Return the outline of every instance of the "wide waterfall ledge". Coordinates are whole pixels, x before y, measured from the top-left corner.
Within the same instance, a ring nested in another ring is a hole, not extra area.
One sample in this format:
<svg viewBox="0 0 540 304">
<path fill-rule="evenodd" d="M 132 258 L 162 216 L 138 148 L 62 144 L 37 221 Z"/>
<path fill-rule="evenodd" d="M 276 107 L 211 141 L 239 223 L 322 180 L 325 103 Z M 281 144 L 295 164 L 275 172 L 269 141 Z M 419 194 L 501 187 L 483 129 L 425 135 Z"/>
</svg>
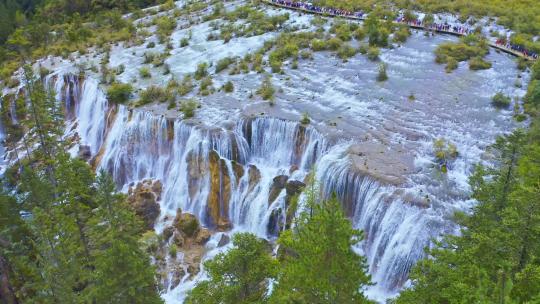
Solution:
<svg viewBox="0 0 540 304">
<path fill-rule="evenodd" d="M 345 62 L 327 52 L 313 53 L 313 59 L 299 60 L 297 70 L 286 62 L 283 74 L 273 74 L 272 81 L 276 89 L 274 106 L 255 94 L 266 75 L 254 73 L 231 75 L 209 71 L 217 88 L 231 80 L 236 88 L 233 93 L 218 92 L 202 98 L 193 93 L 186 98 L 197 98 L 201 106 L 193 118 L 183 119 L 178 109 L 168 109 L 166 104 L 151 103 L 140 107 L 110 104 L 98 75 L 89 68 L 79 78 L 79 66 L 98 65 L 105 55 L 92 48 L 84 55 L 73 54 L 71 60 L 50 56 L 36 63 L 53 71 L 44 81 L 55 91 L 58 101 L 64 103 L 67 124 L 65 138 L 72 141 L 71 154 L 85 157 L 97 169 L 104 169 L 112 174 L 119 188 L 126 192 L 140 190 L 151 192 L 158 206 L 152 226 L 157 233 L 165 233 L 174 222 L 179 209 L 186 214 L 193 214 L 212 235 L 200 250 L 207 259 L 227 247 L 218 247 L 223 236 L 237 231 L 249 231 L 270 240 L 289 224 L 286 211 L 291 195 L 298 193 L 310 172 L 315 171 L 325 195 L 336 192 L 355 227 L 364 230 L 366 239 L 357 250 L 367 256 L 370 272 L 376 285 L 368 291 L 375 299 L 383 299 L 396 292 L 406 283 L 411 266 L 424 255 L 423 249 L 442 234 L 455 232 L 456 227 L 451 218 L 455 210 L 467 210 L 475 203 L 469 197 L 467 179 L 476 163 L 492 161 L 486 149 L 497 137 L 527 123 L 512 120 L 513 110 L 498 110 L 490 105 L 494 91 L 521 98 L 526 90 L 513 85 L 519 77 L 525 83 L 529 76 L 512 68 L 515 64 L 510 56 L 492 51 L 486 59 L 493 63 L 492 69 L 475 72 L 462 65 L 450 75 L 434 61 L 434 50 L 438 44 L 458 38 L 443 35 L 429 36 L 414 32 L 407 42 L 393 49 L 383 49 L 380 58 L 387 64 L 388 82 L 376 82 L 378 64 L 358 55 Z M 171 67 L 168 75 L 150 67 L 153 77 L 149 79 L 138 76 L 147 47 L 119 43 L 112 48 L 107 66 L 112 69 L 124 64 L 125 70 L 116 77 L 118 81 L 134 84 L 136 99 L 143 90 L 153 85 L 165 86 L 171 78 L 179 79 L 195 70 L 200 62 L 215 62 L 227 56 L 242 56 L 255 51 L 279 33 L 271 32 L 259 36 L 233 38 L 227 45 L 220 41 L 206 41 L 211 28 L 208 22 L 199 22 L 190 27 L 180 27 L 171 34 L 174 46 L 191 30 L 193 39 L 189 46 L 173 49 L 165 62 Z M 165 297 L 168 303 L 180 302 L 197 280 L 204 279 L 204 271 L 190 276 L 187 268 L 202 261 L 194 259 L 181 267 L 168 259 L 163 269 L 168 273 Z M 447 174 L 441 173 L 434 158 L 433 142 L 440 137 L 455 144 L 460 155 L 449 165 Z M 310 29 L 313 16 L 290 12 L 289 24 Z M 6 165 L 25 153 L 19 142 L 6 146 Z M 165 48 L 153 35 L 147 41 L 156 43 L 157 51 Z M 2 92 L 4 96 L 20 93 L 21 87 Z M 309 114 L 310 124 L 300 123 L 303 112 Z M 279 13 L 280 9 L 270 8 L 268 14 Z M 14 112 L 10 117 L 14 123 L 18 119 Z"/>
</svg>

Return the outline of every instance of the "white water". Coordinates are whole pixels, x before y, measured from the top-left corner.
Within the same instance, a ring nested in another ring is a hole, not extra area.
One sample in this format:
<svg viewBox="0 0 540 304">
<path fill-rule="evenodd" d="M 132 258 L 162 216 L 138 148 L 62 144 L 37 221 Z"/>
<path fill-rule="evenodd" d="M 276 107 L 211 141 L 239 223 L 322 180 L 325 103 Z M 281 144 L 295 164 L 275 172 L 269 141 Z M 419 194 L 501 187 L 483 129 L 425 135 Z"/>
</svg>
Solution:
<svg viewBox="0 0 540 304">
<path fill-rule="evenodd" d="M 250 231 L 262 237 L 272 238 L 267 228 L 273 210 L 285 208 L 284 190 L 270 206 L 268 196 L 273 178 L 279 175 L 290 175 L 289 180 L 302 180 L 314 166 L 326 196 L 335 191 L 344 203 L 344 207 L 356 227 L 365 231 L 365 240 L 357 250 L 366 254 L 375 286 L 368 291 L 373 298 L 382 300 L 395 292 L 403 285 L 413 263 L 424 255 L 423 248 L 442 233 L 453 232 L 455 228 L 449 218 L 454 210 L 466 210 L 472 203 L 467 197 L 468 188 L 466 179 L 474 163 L 481 161 L 483 150 L 497 135 L 513 128 L 510 111 L 495 112 L 489 105 L 489 98 L 497 89 L 516 96 L 524 92 L 511 86 L 516 74 L 509 65 L 513 62 L 503 55 L 490 54 L 495 66 L 490 70 L 473 73 L 462 66 L 451 75 L 444 73 L 443 67 L 434 64 L 432 50 L 437 43 L 454 38 L 442 36 L 427 38 L 415 33 L 404 47 L 383 51 L 382 57 L 388 64 L 389 81 L 383 84 L 374 82 L 377 66 L 358 55 L 346 65 L 324 53 L 317 53 L 313 62 L 300 62 L 301 67 L 297 71 L 286 69 L 287 76 L 274 76 L 275 84 L 284 89 L 284 94 L 277 94 L 277 107 L 293 113 L 309 111 L 317 127 L 341 114 L 349 132 L 367 133 L 379 141 L 397 144 L 415 158 L 415 170 L 407 176 L 407 182 L 399 187 L 385 185 L 353 169 L 346 151 L 351 141 L 337 143 L 328 139 L 312 127 L 307 128 L 304 138 L 298 142 L 300 128 L 297 123 L 269 117 L 248 119 L 231 110 L 218 92 L 216 106 L 205 106 L 198 113 L 207 126 L 191 124 L 144 110 L 130 110 L 125 107 L 110 107 L 97 80 L 89 77 L 83 82 L 58 68 L 55 79 L 51 78 L 59 99 L 65 101 L 69 135 L 78 132 L 81 145 L 89 145 L 93 156 L 97 156 L 99 167 L 109 171 L 124 191 L 132 184 L 146 178 L 160 179 L 164 185 L 161 203 L 161 215 L 156 226 L 157 233 L 171 222 L 178 208 L 195 214 L 209 227 L 215 227 L 207 207 L 208 197 L 211 191 L 209 161 L 213 151 L 217 151 L 220 185 L 229 178 L 231 191 L 220 191 L 219 201 L 220 211 L 231 222 L 233 231 Z M 203 24 L 194 28 L 197 37 L 188 48 L 173 51 L 168 61 L 173 74 L 178 77 L 193 70 L 199 62 L 218 59 L 228 55 L 242 55 L 257 48 L 270 36 L 236 39 L 227 45 L 204 41 L 209 26 Z M 461 154 L 447 176 L 438 176 L 432 168 L 432 139 L 442 136 L 456 143 Z M 136 76 L 145 46 L 130 48 L 119 46 L 111 53 L 111 65 L 126 64 L 126 72 L 118 77 L 127 82 Z M 235 82 L 235 103 L 245 102 L 250 91 L 259 86 L 258 74 L 227 76 Z M 168 303 L 178 303 L 195 282 L 184 282 L 164 296 Z M 429 195 L 432 203 L 421 208 L 403 199 L 407 193 L 417 196 Z M 248 171 L 257 169 L 261 178 L 250 187 Z M 225 119 L 233 121 L 232 125 L 209 128 L 209 124 Z M 170 77 L 155 73 L 152 82 L 163 83 Z M 174 44 L 186 34 L 182 29 L 173 34 Z M 413 103 L 406 101 L 406 96 L 414 92 L 417 100 Z M 243 175 L 236 177 L 235 170 L 240 165 L 243 169 Z M 291 19 L 309 21 L 307 16 L 295 16 Z M 218 83 L 226 79 L 223 75 L 215 75 Z M 209 251 L 207 258 L 212 256 L 221 249 Z M 148 85 L 147 81 L 135 85 L 142 88 Z M 204 279 L 205 274 L 201 273 L 196 280 Z M 215 247 L 213 238 L 208 246 Z M 289 174 L 293 166 L 299 169 Z"/>
</svg>

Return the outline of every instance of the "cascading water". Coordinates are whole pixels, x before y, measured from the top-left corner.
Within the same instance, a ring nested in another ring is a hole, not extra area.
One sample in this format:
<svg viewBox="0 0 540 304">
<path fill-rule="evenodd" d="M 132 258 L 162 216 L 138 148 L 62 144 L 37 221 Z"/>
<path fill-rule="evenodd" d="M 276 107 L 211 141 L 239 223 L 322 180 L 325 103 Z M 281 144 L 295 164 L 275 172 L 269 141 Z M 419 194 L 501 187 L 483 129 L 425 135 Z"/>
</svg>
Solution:
<svg viewBox="0 0 540 304">
<path fill-rule="evenodd" d="M 94 167 L 110 172 L 121 189 L 126 192 L 130 186 L 144 179 L 159 180 L 164 184 L 160 202 L 161 213 L 155 226 L 159 234 L 172 222 L 178 209 L 196 215 L 206 227 L 220 231 L 249 231 L 265 238 L 274 238 L 279 229 L 284 229 L 287 220 L 284 215 L 288 198 L 286 184 L 291 183 L 301 184 L 314 167 L 325 197 L 335 192 L 343 203 L 344 209 L 356 228 L 364 230 L 365 240 L 357 249 L 367 256 L 370 272 L 376 285 L 369 290 L 371 296 L 383 298 L 393 293 L 403 285 L 413 264 L 424 255 L 423 249 L 430 244 L 430 240 L 444 232 L 453 232 L 454 226 L 444 217 L 448 215 L 447 209 L 412 198 L 408 192 L 423 192 L 417 185 L 423 185 L 428 175 L 424 172 L 413 172 L 405 190 L 400 186 L 390 186 L 359 171 L 351 161 L 349 148 L 355 141 L 334 143 L 312 126 L 306 127 L 294 122 L 268 117 L 238 119 L 232 126 L 210 128 L 171 118 L 145 110 L 130 109 L 124 106 L 109 106 L 105 96 L 97 81 L 91 78 L 85 79 L 58 73 L 48 81 L 53 82 L 58 98 L 65 102 L 68 129 L 77 132 L 80 144 L 90 146 Z M 184 282 L 179 286 L 167 292 L 166 299 L 176 303 L 194 283 Z M 429 196 L 446 193 L 429 190 Z M 214 255 L 216 251 L 212 250 L 206 257 Z"/>
</svg>

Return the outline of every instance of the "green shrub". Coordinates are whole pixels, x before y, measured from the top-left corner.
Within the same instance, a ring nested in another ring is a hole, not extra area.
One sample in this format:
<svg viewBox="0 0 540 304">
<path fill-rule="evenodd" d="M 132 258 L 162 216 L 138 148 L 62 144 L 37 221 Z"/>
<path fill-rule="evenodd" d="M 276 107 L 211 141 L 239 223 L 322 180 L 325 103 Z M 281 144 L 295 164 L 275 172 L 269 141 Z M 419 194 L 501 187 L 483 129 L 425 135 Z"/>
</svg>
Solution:
<svg viewBox="0 0 540 304">
<path fill-rule="evenodd" d="M 354 31 L 353 35 L 356 40 L 360 40 L 359 41 L 364 39 L 366 34 L 364 28 L 360 27 L 359 27 Z"/>
<path fill-rule="evenodd" d="M 379 66 L 377 78 L 377 81 L 382 82 L 382 81 L 386 81 L 388 78 L 386 70 L 386 64 L 384 63 L 380 63 Z"/>
<path fill-rule="evenodd" d="M 458 153 L 457 148 L 453 143 L 449 142 L 442 138 L 441 138 L 434 141 L 433 146 L 435 157 L 440 166 L 442 173 L 446 173 L 448 168 L 447 167 L 448 162 L 458 157 L 459 153 Z"/>
<path fill-rule="evenodd" d="M 150 68 L 144 67 L 142 67 L 139 69 L 139 73 L 142 78 L 151 78 L 151 73 L 149 69 Z"/>
<path fill-rule="evenodd" d="M 114 83 L 108 88 L 107 92 L 107 96 L 108 100 L 109 101 L 116 104 L 122 104 L 129 100 L 131 96 L 133 89 L 133 88 L 130 84 L 118 83 Z"/>
<path fill-rule="evenodd" d="M 275 92 L 275 88 L 274 88 L 272 83 L 271 78 L 268 74 L 264 79 L 260 87 L 257 91 L 257 93 L 261 96 L 263 100 L 273 100 Z"/>
<path fill-rule="evenodd" d="M 181 39 L 180 41 L 180 45 L 181 49 L 183 47 L 185 47 L 189 45 L 189 39 L 185 37 Z"/>
<path fill-rule="evenodd" d="M 185 100 L 180 103 L 179 110 L 184 114 L 184 118 L 190 118 L 194 117 L 195 114 L 195 110 L 199 107 L 199 103 L 192 99 L 188 99 L 190 100 Z"/>
<path fill-rule="evenodd" d="M 187 95 L 189 93 L 193 90 L 194 86 L 191 75 L 187 74 L 183 79 L 181 84 L 179 85 L 178 90 L 178 94 L 181 96 Z"/>
<path fill-rule="evenodd" d="M 162 43 L 169 37 L 176 27 L 176 21 L 174 18 L 166 16 L 162 16 L 155 19 L 154 22 L 157 26 L 157 33 L 161 43 Z"/>
<path fill-rule="evenodd" d="M 343 42 L 340 38 L 334 37 L 332 38 L 330 38 L 326 43 L 329 50 L 335 51 L 339 49 L 343 43 Z"/>
<path fill-rule="evenodd" d="M 532 110 L 532 108 L 537 108 L 540 104 L 540 80 L 534 79 L 529 84 L 527 92 L 524 99 L 526 103 L 526 109 L 528 110 Z"/>
<path fill-rule="evenodd" d="M 511 98 L 510 97 L 505 95 L 501 92 L 497 92 L 492 98 L 492 105 L 498 108 L 507 108 L 509 107 L 511 102 Z"/>
<path fill-rule="evenodd" d="M 458 68 L 458 62 L 455 58 L 451 57 L 447 59 L 447 66 L 446 64 L 445 70 L 448 74 L 449 73 Z"/>
<path fill-rule="evenodd" d="M 147 44 L 147 48 L 154 48 L 155 47 L 155 43 L 153 42 L 151 42 Z"/>
<path fill-rule="evenodd" d="M 318 39 L 313 39 L 311 42 L 311 49 L 314 51 L 322 51 L 326 50 L 327 46 L 326 42 L 324 40 Z"/>
<path fill-rule="evenodd" d="M 483 70 L 491 68 L 492 64 L 489 62 L 484 60 L 480 57 L 473 57 L 473 58 L 469 60 L 469 68 L 472 70 Z"/>
<path fill-rule="evenodd" d="M 300 57 L 303 59 L 313 59 L 313 55 L 311 51 L 307 50 L 302 50 L 300 53 Z"/>
<path fill-rule="evenodd" d="M 345 43 L 338 49 L 337 53 L 338 57 L 345 60 L 356 55 L 357 51 L 356 49 L 352 47 L 347 43 Z"/>
<path fill-rule="evenodd" d="M 199 80 L 207 76 L 208 74 L 208 70 L 207 72 L 208 67 L 208 63 L 204 62 L 199 64 L 195 73 L 194 74 L 194 78 L 197 80 Z"/>
<path fill-rule="evenodd" d="M 224 70 L 228 68 L 231 64 L 235 62 L 235 59 L 231 57 L 225 57 L 217 62 L 215 69 L 215 73 L 219 73 Z"/>
<path fill-rule="evenodd" d="M 234 91 L 234 86 L 232 82 L 231 81 L 227 81 L 223 86 L 223 91 L 227 93 L 230 93 Z"/>
<path fill-rule="evenodd" d="M 302 115 L 300 122 L 302 124 L 306 125 L 310 123 L 311 122 L 309 116 L 307 112 L 304 112 Z"/>
<path fill-rule="evenodd" d="M 202 96 L 206 96 L 212 94 L 214 91 L 212 78 L 208 76 L 201 80 L 200 87 L 200 91 L 199 91 Z"/>
<path fill-rule="evenodd" d="M 140 93 L 140 97 L 138 105 L 143 105 L 155 102 L 163 103 L 173 101 L 175 97 L 171 90 L 169 90 L 159 87 L 155 86 L 151 86 L 147 88 L 147 89 Z"/>
<path fill-rule="evenodd" d="M 411 34 L 411 33 L 408 27 L 406 26 L 400 26 L 399 30 L 394 33 L 393 40 L 396 42 L 404 43 Z"/>
<path fill-rule="evenodd" d="M 175 258 L 176 258 L 177 254 L 177 247 L 174 243 L 169 246 L 169 253 L 170 257 Z"/>
<path fill-rule="evenodd" d="M 372 61 L 377 61 L 379 58 L 380 52 L 379 48 L 375 47 L 369 47 L 367 51 L 367 58 Z"/>
</svg>

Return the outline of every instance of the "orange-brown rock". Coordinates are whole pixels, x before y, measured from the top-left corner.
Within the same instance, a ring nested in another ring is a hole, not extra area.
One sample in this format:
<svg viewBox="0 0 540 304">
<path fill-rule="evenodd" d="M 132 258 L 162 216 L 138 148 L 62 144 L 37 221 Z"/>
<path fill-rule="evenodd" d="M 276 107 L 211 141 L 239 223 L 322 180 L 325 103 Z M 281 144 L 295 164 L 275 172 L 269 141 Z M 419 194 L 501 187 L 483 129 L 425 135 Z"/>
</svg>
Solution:
<svg viewBox="0 0 540 304">
<path fill-rule="evenodd" d="M 268 202 L 269 205 L 274 202 L 281 192 L 285 187 L 288 179 L 288 176 L 284 175 L 281 175 L 274 177 L 272 184 L 270 188 Z"/>
<path fill-rule="evenodd" d="M 248 172 L 248 191 L 251 192 L 260 181 L 261 177 L 261 174 L 257 167 L 253 165 L 249 165 Z"/>
<path fill-rule="evenodd" d="M 207 243 L 211 236 L 211 232 L 207 229 L 205 228 L 203 228 L 199 230 L 195 239 L 195 244 L 199 245 L 203 245 Z"/>
<path fill-rule="evenodd" d="M 230 222 L 228 218 L 229 206 L 229 202 L 231 195 L 231 180 L 227 168 L 225 160 L 221 159 L 216 151 L 212 150 L 209 154 L 209 160 L 210 194 L 209 192 L 207 203 L 207 209 L 210 221 L 216 227 L 221 230 L 226 230 L 230 228 Z"/>
<path fill-rule="evenodd" d="M 232 161 L 233 172 L 234 172 L 235 177 L 236 181 L 239 181 L 242 177 L 244 174 L 244 168 L 242 165 L 235 161 Z"/>
<path fill-rule="evenodd" d="M 191 238 L 196 236 L 200 229 L 200 225 L 198 219 L 193 214 L 187 213 L 183 213 L 179 210 L 174 220 L 173 224 L 176 229 L 180 232 L 187 237 Z"/>
<path fill-rule="evenodd" d="M 193 199 L 200 189 L 200 185 L 202 180 L 207 172 L 207 165 L 205 159 L 199 154 L 192 151 L 187 154 L 188 172 L 188 188 L 189 194 L 191 199 Z"/>
<path fill-rule="evenodd" d="M 141 182 L 140 182 L 134 187 L 130 187 L 128 191 L 128 201 L 138 215 L 142 218 L 147 230 L 153 229 L 154 223 L 160 213 L 160 207 L 158 203 L 161 193 L 161 188 L 156 186 L 157 181 L 146 180 Z"/>
</svg>

